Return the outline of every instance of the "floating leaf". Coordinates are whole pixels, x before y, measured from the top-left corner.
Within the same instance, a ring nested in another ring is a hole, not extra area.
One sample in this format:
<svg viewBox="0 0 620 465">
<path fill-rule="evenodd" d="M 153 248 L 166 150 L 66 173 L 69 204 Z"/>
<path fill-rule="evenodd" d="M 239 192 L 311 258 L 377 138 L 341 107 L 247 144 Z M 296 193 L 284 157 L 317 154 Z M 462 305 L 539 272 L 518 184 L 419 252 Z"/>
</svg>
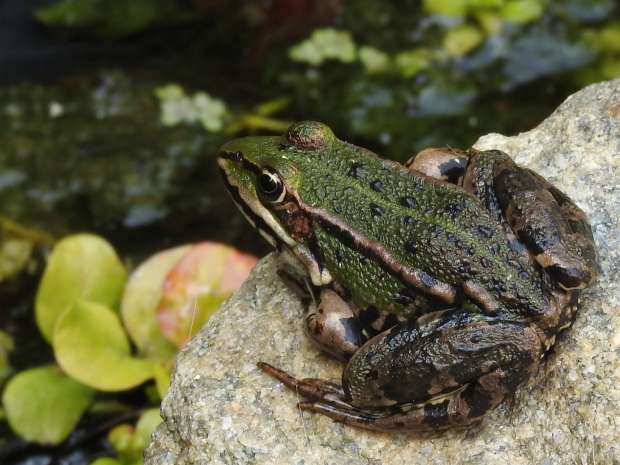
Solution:
<svg viewBox="0 0 620 465">
<path fill-rule="evenodd" d="M 125 456 L 133 455 L 133 441 L 135 430 L 133 426 L 129 424 L 120 424 L 111 429 L 108 434 L 108 440 L 112 446 L 120 455 Z"/>
<path fill-rule="evenodd" d="M 471 25 L 461 25 L 448 30 L 443 41 L 443 47 L 451 57 L 459 57 L 465 55 L 480 45 L 484 38 L 479 29 Z"/>
<path fill-rule="evenodd" d="M 91 465 L 122 465 L 120 461 L 116 459 L 109 457 L 101 457 L 103 458 L 99 458 L 94 461 L 89 464 Z"/>
<path fill-rule="evenodd" d="M 350 63 L 354 61 L 356 57 L 356 46 L 349 32 L 336 30 L 331 28 L 315 29 L 309 38 L 292 47 L 289 51 L 289 56 L 294 60 L 308 63 L 314 65 L 320 65 L 323 61 L 331 59 L 346 63 Z"/>
<path fill-rule="evenodd" d="M 108 440 L 117 452 L 119 456 L 121 463 L 141 463 L 141 458 L 153 432 L 162 420 L 159 413 L 159 409 L 153 408 L 144 411 L 136 424 L 135 428 L 128 424 L 122 424 L 115 427 L 108 433 Z"/>
<path fill-rule="evenodd" d="M 159 395 L 160 399 L 163 399 L 167 392 L 170 384 L 170 370 L 165 365 L 161 364 L 156 364 L 154 370 L 154 374 L 155 382 L 157 390 L 157 394 Z"/>
<path fill-rule="evenodd" d="M 126 272 L 114 250 L 105 240 L 97 236 L 88 234 L 78 234 L 63 239 L 54 248 L 49 258 L 36 298 L 36 317 L 39 328 L 46 340 L 52 342 L 54 327 L 58 318 L 79 299 L 85 299 L 112 308 L 117 307 L 126 278 Z"/>
<path fill-rule="evenodd" d="M 507 21 L 517 23 L 527 23 L 535 20 L 542 16 L 544 9 L 541 0 L 513 0 L 506 3 L 499 13 Z"/>
<path fill-rule="evenodd" d="M 158 408 L 152 408 L 144 411 L 140 417 L 136 425 L 136 444 L 141 452 L 148 445 L 151 436 L 157 427 L 162 421 L 159 410 Z"/>
<path fill-rule="evenodd" d="M 11 379 L 7 385 L 3 395 L 3 403 L 10 426 L 23 439 L 43 444 L 55 445 L 63 441 L 71 432 L 88 406 L 92 401 L 94 394 L 93 390 L 66 376 L 56 366 L 43 366 L 21 372 Z"/>
<path fill-rule="evenodd" d="M 98 303 L 80 300 L 61 316 L 56 325 L 53 342 L 56 359 L 66 373 L 87 385 L 105 391 L 115 391 L 129 389 L 142 383 L 154 375 L 153 362 L 145 359 L 134 358 L 130 354 L 130 346 L 118 316 L 110 309 Z"/>
<path fill-rule="evenodd" d="M 1 388 L 5 379 L 9 376 L 11 372 L 11 368 L 9 362 L 9 355 L 14 349 L 14 343 L 13 339 L 9 334 L 5 332 L 0 330 L 0 388 Z"/>
<path fill-rule="evenodd" d="M 155 94 L 160 101 L 160 108 L 161 114 L 160 121 L 165 126 L 174 126 L 181 123 L 187 123 L 189 124 L 198 123 L 211 132 L 218 132 L 223 128 L 225 120 L 228 118 L 228 111 L 226 105 L 222 100 L 215 98 L 204 92 L 198 92 L 191 96 L 186 94 L 181 86 L 174 84 L 160 87 L 155 90 Z"/>
<path fill-rule="evenodd" d="M 130 276 L 126 286 L 122 301 L 121 310 L 123 321 L 129 335 L 138 348 L 140 352 L 148 357 L 169 360 L 176 352 L 177 347 L 164 337 L 156 319 L 156 310 L 161 299 L 163 282 L 167 274 L 192 247 L 191 245 L 185 245 L 166 250 L 151 257 L 140 265 Z"/>
<path fill-rule="evenodd" d="M 408 78 L 412 77 L 429 66 L 431 62 L 431 54 L 429 50 L 425 49 L 413 49 L 415 50 L 406 51 L 398 53 L 395 58 L 395 63 L 400 72 L 403 77 Z"/>
<path fill-rule="evenodd" d="M 15 237 L 9 237 L 5 238 L 0 238 L 0 282 L 13 278 L 26 268 L 31 258 L 34 247 L 34 243 L 29 240 Z"/>
<path fill-rule="evenodd" d="M 220 304 L 236 290 L 247 277 L 251 269 L 257 261 L 256 257 L 239 252 L 233 248 L 214 242 L 204 242 L 194 246 L 168 274 L 164 282 L 163 293 L 157 312 L 157 317 L 164 335 L 180 347 L 187 339 L 197 332 L 212 313 L 216 311 Z"/>
<path fill-rule="evenodd" d="M 389 56 L 380 50 L 369 46 L 363 46 L 359 48 L 358 56 L 368 73 L 380 73 L 386 70 L 389 65 Z"/>
<path fill-rule="evenodd" d="M 459 16 L 463 15 L 467 12 L 468 0 L 424 0 L 424 8 L 428 13 L 452 16 Z"/>
</svg>

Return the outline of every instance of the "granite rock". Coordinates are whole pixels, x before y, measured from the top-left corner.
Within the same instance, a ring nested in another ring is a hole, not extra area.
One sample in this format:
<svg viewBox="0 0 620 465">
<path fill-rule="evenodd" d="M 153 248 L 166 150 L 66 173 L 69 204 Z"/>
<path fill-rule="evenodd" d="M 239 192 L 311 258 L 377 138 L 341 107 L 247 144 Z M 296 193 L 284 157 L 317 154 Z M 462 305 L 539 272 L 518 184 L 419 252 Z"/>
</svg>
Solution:
<svg viewBox="0 0 620 465">
<path fill-rule="evenodd" d="M 156 432 L 146 453 L 146 465 L 184 464 L 460 464 L 620 464 L 620 80 L 592 85 L 568 98 L 551 116 L 533 130 L 510 138 L 493 133 L 478 140 L 476 148 L 498 148 L 511 154 L 518 162 L 541 173 L 574 199 L 589 215 L 599 249 L 602 274 L 596 285 L 584 293 L 581 310 L 573 327 L 559 336 L 555 349 L 528 383 L 521 387 L 512 402 L 504 404 L 486 416 L 482 423 L 470 429 L 427 435 L 371 433 L 344 426 L 320 415 L 302 414 L 296 409 L 296 395 L 255 368 L 256 361 L 264 360 L 300 376 L 340 378 L 341 366 L 318 352 L 305 337 L 302 330 L 303 309 L 298 299 L 276 276 L 277 258 L 270 255 L 258 264 L 250 278 L 178 355 L 171 388 L 162 405 L 163 422 Z"/>
</svg>

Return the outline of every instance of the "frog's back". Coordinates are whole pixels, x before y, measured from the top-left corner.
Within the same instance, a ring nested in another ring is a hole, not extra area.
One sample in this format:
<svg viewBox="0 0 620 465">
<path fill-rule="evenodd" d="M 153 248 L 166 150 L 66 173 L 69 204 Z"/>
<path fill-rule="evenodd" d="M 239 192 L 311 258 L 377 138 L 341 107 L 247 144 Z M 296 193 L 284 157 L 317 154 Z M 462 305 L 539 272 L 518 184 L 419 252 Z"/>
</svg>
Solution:
<svg viewBox="0 0 620 465">
<path fill-rule="evenodd" d="M 497 298 L 518 304 L 530 303 L 541 295 L 540 283 L 533 268 L 517 251 L 512 249 L 501 227 L 481 206 L 477 199 L 456 186 L 440 182 L 409 171 L 403 166 L 379 158 L 367 150 L 347 144 L 340 144 L 331 152 L 320 152 L 301 161 L 303 178 L 298 189 L 303 201 L 313 208 L 319 220 L 315 221 L 315 233 L 327 267 L 341 284 L 350 289 L 358 305 L 374 305 L 397 313 L 410 304 L 415 295 L 414 287 L 449 303 L 456 298 L 454 290 L 467 284 L 473 289 L 485 289 Z M 380 289 L 373 293 L 368 289 Z"/>
</svg>

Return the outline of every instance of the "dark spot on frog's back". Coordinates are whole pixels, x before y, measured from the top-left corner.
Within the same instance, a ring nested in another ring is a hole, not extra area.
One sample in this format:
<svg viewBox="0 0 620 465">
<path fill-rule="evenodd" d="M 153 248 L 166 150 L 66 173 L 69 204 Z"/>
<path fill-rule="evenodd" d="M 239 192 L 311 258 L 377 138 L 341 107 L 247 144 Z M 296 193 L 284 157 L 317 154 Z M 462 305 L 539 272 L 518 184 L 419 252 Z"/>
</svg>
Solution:
<svg viewBox="0 0 620 465">
<path fill-rule="evenodd" d="M 493 231 L 489 226 L 483 225 L 478 225 L 477 230 L 479 236 L 482 237 L 487 238 L 491 238 L 493 235 Z"/>
<path fill-rule="evenodd" d="M 448 204 L 445 209 L 445 210 L 452 219 L 456 218 L 458 216 L 464 211 L 466 207 L 464 202 L 460 202 L 458 203 Z"/>
<path fill-rule="evenodd" d="M 373 190 L 377 192 L 381 192 L 383 187 L 383 184 L 381 180 L 375 180 L 370 183 L 370 188 Z"/>
<path fill-rule="evenodd" d="M 414 224 L 415 221 L 414 220 L 411 216 L 406 216 L 404 217 L 403 218 L 403 223 L 406 225 L 410 225 Z"/>
<path fill-rule="evenodd" d="M 358 162 L 354 162 L 350 167 L 347 173 L 347 176 L 357 179 L 358 179 L 362 176 L 364 168 L 362 164 Z"/>
<path fill-rule="evenodd" d="M 371 213 L 373 217 L 381 217 L 384 213 L 385 212 L 383 208 L 376 204 L 372 203 L 371 202 L 370 207 Z"/>
<path fill-rule="evenodd" d="M 418 250 L 418 248 L 417 244 L 413 241 L 409 241 L 405 243 L 405 250 L 410 253 L 412 254 L 416 254 Z"/>
<path fill-rule="evenodd" d="M 406 196 L 401 198 L 401 204 L 405 207 L 413 209 L 417 207 L 418 203 L 416 199 L 412 197 Z"/>
</svg>

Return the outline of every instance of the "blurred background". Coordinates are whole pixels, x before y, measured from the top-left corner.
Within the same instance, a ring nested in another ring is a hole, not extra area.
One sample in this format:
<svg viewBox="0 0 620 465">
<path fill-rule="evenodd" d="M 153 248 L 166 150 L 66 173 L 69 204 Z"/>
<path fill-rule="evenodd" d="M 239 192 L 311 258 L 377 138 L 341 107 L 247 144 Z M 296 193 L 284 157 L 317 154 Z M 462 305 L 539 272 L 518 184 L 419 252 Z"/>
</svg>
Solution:
<svg viewBox="0 0 620 465">
<path fill-rule="evenodd" d="M 268 249 L 234 209 L 221 183 L 215 161 L 218 147 L 228 139 L 253 133 L 282 133 L 293 120 L 310 119 L 325 122 L 341 138 L 401 162 L 422 148 L 435 145 L 468 147 L 489 131 L 513 134 L 535 127 L 566 97 L 587 84 L 620 76 L 620 7 L 616 0 L 435 0 L 413 1 L 275 0 L 0 0 L 0 363 L 0 388 L 5 387 L 0 415 L 0 464 L 138 464 L 150 428 L 145 412 L 155 410 L 165 390 L 157 375 L 110 389 L 93 384 L 76 410 L 61 432 L 50 437 L 28 430 L 33 420 L 16 407 L 28 391 L 5 388 L 17 376 L 42 365 L 91 385 L 64 365 L 54 340 L 35 320 L 35 296 L 42 293 L 41 277 L 55 244 L 63 237 L 84 231 L 103 237 L 118 255 L 126 273 L 157 252 L 181 244 L 207 240 L 228 245 L 234 253 L 262 256 Z M 140 343 L 123 312 L 122 324 L 129 337 L 125 355 L 160 360 L 168 375 L 174 350 L 155 356 Z M 36 376 L 30 385 L 46 390 Z M 118 308 L 121 293 L 108 304 Z M 211 257 L 204 247 L 199 257 Z"/>
</svg>

